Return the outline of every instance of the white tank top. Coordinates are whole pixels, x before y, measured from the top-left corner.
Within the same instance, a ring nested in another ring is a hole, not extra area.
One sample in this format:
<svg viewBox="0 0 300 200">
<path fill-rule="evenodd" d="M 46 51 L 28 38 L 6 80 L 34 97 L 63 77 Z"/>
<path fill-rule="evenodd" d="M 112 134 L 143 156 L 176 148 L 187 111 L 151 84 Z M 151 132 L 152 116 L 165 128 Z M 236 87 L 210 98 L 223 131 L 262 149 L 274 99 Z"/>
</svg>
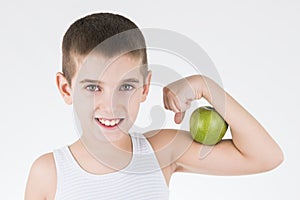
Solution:
<svg viewBox="0 0 300 200">
<path fill-rule="evenodd" d="M 59 149 L 54 149 L 54 156 L 57 174 L 57 185 L 55 199 L 58 200 L 147 200 L 167 200 L 169 197 L 169 190 L 162 172 L 154 152 L 148 140 L 141 134 L 131 134 L 133 149 L 133 154 L 131 162 L 125 168 L 120 171 L 102 175 L 98 175 L 90 173 L 81 168 L 71 153 L 68 146 L 65 146 Z"/>
</svg>

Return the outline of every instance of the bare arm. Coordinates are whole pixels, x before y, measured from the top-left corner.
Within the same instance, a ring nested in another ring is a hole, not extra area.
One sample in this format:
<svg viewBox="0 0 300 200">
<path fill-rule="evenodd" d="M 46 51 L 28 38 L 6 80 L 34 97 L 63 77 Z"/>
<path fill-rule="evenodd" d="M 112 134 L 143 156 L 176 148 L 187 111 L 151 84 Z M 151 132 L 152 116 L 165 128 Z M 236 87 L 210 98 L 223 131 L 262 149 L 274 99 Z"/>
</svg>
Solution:
<svg viewBox="0 0 300 200">
<path fill-rule="evenodd" d="M 43 200 L 52 199 L 54 193 L 50 194 L 49 190 L 50 191 L 55 191 L 56 181 L 56 172 L 54 160 L 53 155 L 52 153 L 48 153 L 38 158 L 33 164 L 30 171 L 27 182 L 25 193 L 25 200 Z"/>
<path fill-rule="evenodd" d="M 177 171 L 182 171 L 224 175 L 247 174 L 261 172 L 269 170 L 279 165 L 283 159 L 283 155 L 281 150 L 274 140 L 270 136 L 257 120 L 250 114 L 236 101 L 216 83 L 207 77 L 198 75 L 187 77 L 185 81 L 175 83 L 168 86 L 171 89 L 164 89 L 165 101 L 166 108 L 176 112 L 175 119 L 177 123 L 181 122 L 184 110 L 188 108 L 179 109 L 183 104 L 179 102 L 180 95 L 176 94 L 178 92 L 175 88 L 187 81 L 194 94 L 194 99 L 199 99 L 203 97 L 219 112 L 229 125 L 232 136 L 232 140 L 224 140 L 214 146 L 210 154 L 204 159 L 199 159 L 199 155 L 203 145 L 193 142 L 185 153 L 176 161 L 177 167 Z M 187 101 L 190 97 L 182 101 Z M 176 96 L 178 98 L 172 98 Z M 225 101 L 219 100 L 224 99 Z"/>
</svg>

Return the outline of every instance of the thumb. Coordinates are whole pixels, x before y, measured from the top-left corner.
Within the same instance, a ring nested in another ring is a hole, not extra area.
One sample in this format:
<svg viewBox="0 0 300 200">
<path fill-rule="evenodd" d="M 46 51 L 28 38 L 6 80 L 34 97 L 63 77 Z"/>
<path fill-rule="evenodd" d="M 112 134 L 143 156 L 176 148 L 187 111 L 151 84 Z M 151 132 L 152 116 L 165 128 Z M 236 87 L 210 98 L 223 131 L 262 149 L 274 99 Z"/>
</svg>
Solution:
<svg viewBox="0 0 300 200">
<path fill-rule="evenodd" d="M 185 111 L 183 112 L 179 112 L 175 113 L 174 120 L 176 124 L 177 124 L 181 123 L 185 115 Z"/>
</svg>

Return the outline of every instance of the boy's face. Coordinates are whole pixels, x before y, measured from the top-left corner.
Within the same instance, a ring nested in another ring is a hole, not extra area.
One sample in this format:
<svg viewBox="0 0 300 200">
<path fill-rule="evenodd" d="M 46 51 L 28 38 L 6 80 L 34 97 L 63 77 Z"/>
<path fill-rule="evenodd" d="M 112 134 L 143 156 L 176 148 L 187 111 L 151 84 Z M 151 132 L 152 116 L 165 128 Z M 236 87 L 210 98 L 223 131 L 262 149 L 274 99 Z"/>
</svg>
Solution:
<svg viewBox="0 0 300 200">
<path fill-rule="evenodd" d="M 78 68 L 72 80 L 72 88 L 69 87 L 70 94 L 69 97 L 69 104 L 73 103 L 74 111 L 78 120 L 82 136 L 92 139 L 97 139 L 103 141 L 115 141 L 120 139 L 126 135 L 136 119 L 139 109 L 140 103 L 146 100 L 149 89 L 151 76 L 151 72 L 149 72 L 144 84 L 144 80 L 140 68 L 142 65 L 141 60 L 127 54 L 112 58 L 107 58 L 98 54 L 90 54 L 82 62 L 78 64 Z"/>
</svg>

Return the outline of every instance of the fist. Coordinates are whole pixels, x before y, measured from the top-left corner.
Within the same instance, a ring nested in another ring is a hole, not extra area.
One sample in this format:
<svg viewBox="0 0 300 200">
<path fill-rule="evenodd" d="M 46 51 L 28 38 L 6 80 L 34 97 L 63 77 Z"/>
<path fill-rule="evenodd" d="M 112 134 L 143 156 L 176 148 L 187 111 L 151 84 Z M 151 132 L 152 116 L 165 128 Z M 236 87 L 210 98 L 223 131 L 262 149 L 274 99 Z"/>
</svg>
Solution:
<svg viewBox="0 0 300 200">
<path fill-rule="evenodd" d="M 191 102 L 196 99 L 197 94 L 195 86 L 196 78 L 195 76 L 191 76 L 189 77 L 183 78 L 171 83 L 163 88 L 163 101 L 165 109 L 175 112 L 174 120 L 177 124 L 181 123 L 184 117 L 185 113 L 186 110 L 191 107 Z"/>
</svg>

